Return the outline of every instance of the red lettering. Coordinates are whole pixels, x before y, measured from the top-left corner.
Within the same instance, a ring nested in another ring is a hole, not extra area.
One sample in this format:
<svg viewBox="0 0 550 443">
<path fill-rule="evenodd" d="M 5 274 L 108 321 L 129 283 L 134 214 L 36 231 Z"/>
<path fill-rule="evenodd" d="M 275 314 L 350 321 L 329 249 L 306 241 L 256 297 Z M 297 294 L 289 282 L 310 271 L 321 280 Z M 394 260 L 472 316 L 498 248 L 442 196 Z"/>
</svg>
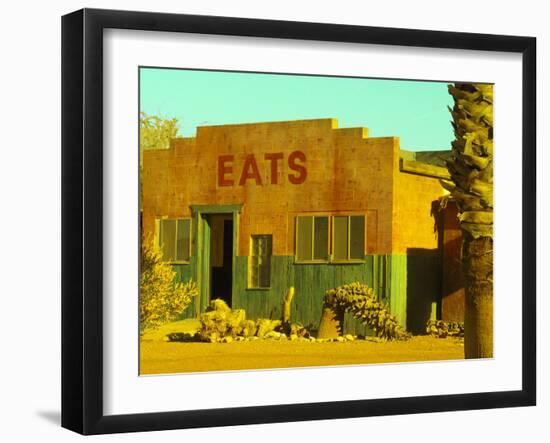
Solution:
<svg viewBox="0 0 550 443">
<path fill-rule="evenodd" d="M 232 164 L 225 164 L 229 162 L 233 163 L 234 155 L 222 155 L 218 157 L 218 186 L 221 187 L 228 186 L 232 186 L 234 183 L 233 179 L 229 178 L 226 178 L 225 174 L 232 174 L 233 170 Z"/>
<path fill-rule="evenodd" d="M 278 161 L 283 159 L 283 153 L 268 153 L 266 154 L 265 155 L 265 159 L 270 161 L 271 165 L 271 184 L 277 184 L 278 182 Z"/>
<path fill-rule="evenodd" d="M 248 154 L 245 159 L 241 176 L 239 181 L 239 185 L 242 186 L 245 184 L 248 179 L 254 179 L 257 185 L 262 185 L 262 183 L 257 164 L 255 158 L 253 154 Z"/>
<path fill-rule="evenodd" d="M 306 179 L 307 175 L 307 171 L 305 167 L 306 158 L 305 154 L 301 151 L 293 151 L 288 158 L 288 165 L 290 169 L 297 172 L 297 174 L 288 174 L 288 178 L 291 183 L 296 185 L 304 183 Z M 298 162 L 303 164 L 296 163 Z"/>
</svg>

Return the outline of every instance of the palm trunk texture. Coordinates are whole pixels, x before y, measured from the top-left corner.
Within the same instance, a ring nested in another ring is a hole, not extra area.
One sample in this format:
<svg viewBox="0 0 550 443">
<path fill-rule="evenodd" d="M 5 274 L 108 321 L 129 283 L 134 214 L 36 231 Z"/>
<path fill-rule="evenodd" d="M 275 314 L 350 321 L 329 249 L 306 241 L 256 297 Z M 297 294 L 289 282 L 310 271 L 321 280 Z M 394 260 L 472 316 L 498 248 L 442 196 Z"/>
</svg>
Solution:
<svg viewBox="0 0 550 443">
<path fill-rule="evenodd" d="M 455 106 L 451 110 L 455 139 L 452 144 L 453 155 L 447 166 L 451 176 L 451 182 L 441 182 L 450 193 L 450 197 L 455 200 L 459 209 L 459 218 L 463 237 L 462 258 L 465 280 L 465 358 L 493 358 L 493 86 L 480 84 L 449 84 L 449 92 L 453 97 Z"/>
<path fill-rule="evenodd" d="M 476 239 L 468 238 L 464 240 L 463 251 L 463 260 L 466 290 L 465 311 L 465 358 L 493 358 L 493 255 L 492 250 L 494 241 L 488 237 L 481 237 Z"/>
</svg>

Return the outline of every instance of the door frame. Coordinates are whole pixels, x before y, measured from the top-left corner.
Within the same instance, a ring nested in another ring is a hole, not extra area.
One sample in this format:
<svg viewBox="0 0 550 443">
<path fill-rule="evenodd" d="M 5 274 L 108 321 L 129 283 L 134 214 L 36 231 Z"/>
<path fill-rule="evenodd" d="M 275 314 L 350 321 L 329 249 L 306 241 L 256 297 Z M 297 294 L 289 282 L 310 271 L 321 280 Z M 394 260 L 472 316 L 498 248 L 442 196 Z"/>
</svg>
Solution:
<svg viewBox="0 0 550 443">
<path fill-rule="evenodd" d="M 228 204 L 224 205 L 190 205 L 194 224 L 194 237 L 196 240 L 196 245 L 195 249 L 197 254 L 196 277 L 197 284 L 199 288 L 199 302 L 195 304 L 195 316 L 198 317 L 200 313 L 204 312 L 209 302 L 210 292 L 210 242 L 211 236 L 210 227 L 206 221 L 206 217 L 211 214 L 231 214 L 233 218 L 233 250 L 232 271 L 233 277 L 235 276 L 236 262 L 236 257 L 238 249 L 239 216 L 243 206 L 242 204 Z M 235 284 L 234 277 L 232 280 L 232 297 Z"/>
</svg>

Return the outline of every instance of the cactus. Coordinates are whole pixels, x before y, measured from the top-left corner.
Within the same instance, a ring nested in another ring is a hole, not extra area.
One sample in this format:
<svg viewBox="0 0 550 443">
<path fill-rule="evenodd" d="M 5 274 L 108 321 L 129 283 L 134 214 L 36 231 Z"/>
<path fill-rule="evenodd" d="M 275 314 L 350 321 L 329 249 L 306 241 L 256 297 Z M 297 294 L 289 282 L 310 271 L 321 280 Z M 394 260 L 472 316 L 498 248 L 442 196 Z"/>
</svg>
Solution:
<svg viewBox="0 0 550 443">
<path fill-rule="evenodd" d="M 327 291 L 324 300 L 324 317 L 327 315 L 325 311 L 332 311 L 331 316 L 338 319 L 343 319 L 343 313 L 348 312 L 374 331 L 377 337 L 387 340 L 405 340 L 410 338 L 410 334 L 403 329 L 399 324 L 397 320 L 388 310 L 385 305 L 378 301 L 373 290 L 366 285 L 356 282 L 345 285 Z M 326 326 L 327 322 L 324 322 L 322 317 L 320 329 L 320 337 L 322 329 L 326 331 L 332 329 Z M 341 328 L 339 324 L 336 329 L 341 334 Z"/>
</svg>

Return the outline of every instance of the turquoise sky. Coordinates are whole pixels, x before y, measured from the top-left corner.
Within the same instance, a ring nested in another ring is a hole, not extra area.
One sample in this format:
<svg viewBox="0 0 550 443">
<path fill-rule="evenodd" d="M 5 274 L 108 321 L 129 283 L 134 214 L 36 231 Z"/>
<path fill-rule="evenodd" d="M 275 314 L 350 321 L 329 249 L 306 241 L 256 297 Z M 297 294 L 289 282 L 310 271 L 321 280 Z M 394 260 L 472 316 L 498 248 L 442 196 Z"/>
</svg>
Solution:
<svg viewBox="0 0 550 443">
<path fill-rule="evenodd" d="M 197 126 L 256 122 L 324 118 L 337 118 L 340 127 L 369 127 L 369 136 L 400 136 L 402 149 L 417 150 L 449 149 L 453 135 L 447 106 L 452 106 L 452 97 L 447 93 L 447 83 L 431 82 L 329 77 L 169 69 L 140 68 L 140 101 L 141 111 L 167 118 L 178 118 L 181 136 L 195 136 Z"/>
</svg>

